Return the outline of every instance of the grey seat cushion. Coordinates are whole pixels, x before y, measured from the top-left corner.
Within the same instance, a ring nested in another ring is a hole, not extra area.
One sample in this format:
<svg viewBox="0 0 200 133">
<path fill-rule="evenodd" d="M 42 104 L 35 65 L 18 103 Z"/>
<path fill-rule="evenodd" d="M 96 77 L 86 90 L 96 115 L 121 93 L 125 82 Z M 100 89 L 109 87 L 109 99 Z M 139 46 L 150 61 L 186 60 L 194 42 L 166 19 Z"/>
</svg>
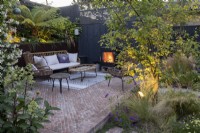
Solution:
<svg viewBox="0 0 200 133">
<path fill-rule="evenodd" d="M 62 69 L 76 66 L 80 65 L 80 63 L 78 62 L 72 62 L 68 63 L 61 63 L 48 66 L 53 70 L 58 70 Z"/>
</svg>

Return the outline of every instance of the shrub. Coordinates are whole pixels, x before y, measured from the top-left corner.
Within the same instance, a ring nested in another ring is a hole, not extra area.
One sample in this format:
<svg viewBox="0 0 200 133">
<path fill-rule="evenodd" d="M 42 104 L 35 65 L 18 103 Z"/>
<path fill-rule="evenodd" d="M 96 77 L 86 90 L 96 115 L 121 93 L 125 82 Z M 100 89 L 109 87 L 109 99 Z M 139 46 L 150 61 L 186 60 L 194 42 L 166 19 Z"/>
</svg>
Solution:
<svg viewBox="0 0 200 133">
<path fill-rule="evenodd" d="M 173 109 L 173 110 L 176 114 L 178 118 L 181 118 L 187 115 L 194 114 L 198 113 L 200 110 L 200 103 L 199 99 L 195 94 L 187 92 L 182 92 L 170 91 L 165 93 L 162 97 L 163 97 L 162 100 L 154 107 L 157 109 L 159 108 L 163 110 L 163 113 L 166 113 L 164 108 L 169 108 L 169 107 Z"/>
<path fill-rule="evenodd" d="M 179 132 L 184 133 L 190 133 L 188 132 L 193 133 L 195 133 L 199 131 L 200 131 L 200 116 L 199 114 L 197 115 L 190 115 L 181 120 L 177 122 L 174 122 L 172 125 L 172 132 L 175 133 L 181 133 Z"/>
<path fill-rule="evenodd" d="M 183 54 L 177 54 L 172 57 L 174 58 L 168 58 L 166 63 L 165 70 L 163 74 L 162 79 L 161 81 L 165 82 L 167 85 L 171 85 L 183 87 L 190 88 L 197 90 L 198 84 L 199 81 L 200 83 L 200 78 L 198 72 L 194 70 L 195 62 L 191 57 L 189 58 L 188 58 Z"/>
<path fill-rule="evenodd" d="M 134 93 L 129 97 L 129 98 L 124 100 L 113 112 L 111 116 L 112 116 L 112 122 L 113 122 L 118 126 L 124 128 L 126 132 L 127 132 L 132 129 L 139 132 L 159 132 L 160 130 L 160 128 L 155 124 L 157 124 L 156 119 L 157 121 L 156 117 L 151 110 L 152 110 L 153 104 L 152 106 L 152 101 L 147 97 L 140 98 L 142 97 L 140 97 Z"/>
<path fill-rule="evenodd" d="M 125 130 L 134 128 L 133 129 L 138 131 L 139 132 L 174 132 L 180 128 L 185 128 L 186 131 L 186 127 L 189 128 L 185 125 L 180 123 L 184 120 L 188 118 L 189 119 L 189 116 L 194 115 L 193 119 L 188 120 L 187 121 L 189 127 L 190 127 L 191 131 L 197 131 L 198 127 L 191 124 L 195 122 L 198 123 L 199 121 L 199 117 L 195 117 L 199 114 L 200 110 L 200 102 L 198 97 L 194 94 L 187 92 L 177 92 L 172 90 L 160 95 L 159 96 L 158 103 L 154 105 L 150 99 L 149 101 L 149 97 L 144 95 L 144 97 L 139 97 L 138 95 L 134 94 L 129 97 L 123 101 L 120 105 L 117 106 L 111 115 L 112 121 L 114 124 L 125 129 Z"/>
<path fill-rule="evenodd" d="M 170 92 L 166 92 L 166 94 L 161 95 L 162 97 L 159 103 L 152 108 L 153 115 L 155 116 L 158 127 L 159 127 L 164 131 L 169 130 L 170 132 L 173 130 L 175 130 L 174 127 L 175 124 L 177 128 L 182 128 L 183 125 L 179 124 L 179 121 L 188 116 L 194 114 L 198 114 L 200 111 L 200 104 L 199 99 L 195 94 L 183 92 L 168 91 Z"/>
<path fill-rule="evenodd" d="M 32 70 L 30 65 L 23 68 L 15 67 L 19 57 L 21 57 L 21 51 L 16 44 L 11 45 L 7 39 L 6 40 L 7 34 L 11 29 L 11 24 L 16 24 L 20 23 L 12 19 L 8 18 L 7 14 L 9 10 L 13 7 L 11 2 L 17 2 L 14 0 L 4 1 L 4 0 L 0 2 L 0 10 L 1 16 L 0 23 L 1 27 L 0 38 L 0 57 L 1 55 L 0 64 L 0 72 L 1 70 L 0 77 L 0 133 L 17 133 L 15 132 L 24 133 L 33 133 L 38 132 L 38 129 L 43 128 L 42 123 L 48 121 L 48 116 L 52 114 L 51 110 L 58 110 L 58 108 L 50 106 L 47 101 L 44 101 L 44 106 L 39 106 L 42 100 L 37 96 L 39 95 L 35 95 L 29 96 L 29 90 L 33 82 L 33 73 L 30 71 Z"/>
<path fill-rule="evenodd" d="M 120 107 L 117 107 L 115 111 L 113 111 L 113 113 L 111 115 L 112 120 L 115 124 L 116 125 L 125 129 L 129 129 L 131 126 L 131 119 L 130 121 L 127 107 L 122 106 L 118 106 Z"/>
<path fill-rule="evenodd" d="M 31 86 L 30 86 L 33 82 L 32 77 L 33 79 L 32 73 L 29 71 L 31 66 L 28 66 L 24 69 L 16 67 L 15 69 L 10 69 L 7 73 L 7 75 L 4 80 L 5 92 L 0 92 L 0 124 L 0 128 L 1 126 L 0 132 L 17 132 L 24 133 L 28 132 L 33 133 L 38 132 L 38 129 L 43 128 L 43 127 L 42 123 L 47 122 L 48 122 L 48 116 L 53 114 L 51 110 L 58 110 L 58 108 L 50 106 L 48 102 L 44 100 L 44 107 L 39 106 L 43 100 L 39 98 L 38 94 L 39 93 L 30 95 L 29 90 Z"/>
</svg>

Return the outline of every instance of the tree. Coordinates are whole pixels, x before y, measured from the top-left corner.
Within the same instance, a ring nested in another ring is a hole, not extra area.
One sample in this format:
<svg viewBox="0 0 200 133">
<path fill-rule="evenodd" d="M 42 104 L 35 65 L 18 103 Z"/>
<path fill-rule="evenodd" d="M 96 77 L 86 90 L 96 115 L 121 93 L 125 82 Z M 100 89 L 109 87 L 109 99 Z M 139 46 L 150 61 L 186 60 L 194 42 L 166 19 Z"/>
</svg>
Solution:
<svg viewBox="0 0 200 133">
<path fill-rule="evenodd" d="M 153 92 L 154 97 L 157 93 L 159 85 L 159 78 L 161 75 L 162 67 L 161 69 L 162 59 L 163 59 L 183 48 L 180 44 L 189 43 L 186 41 L 185 43 L 183 40 L 187 40 L 181 33 L 175 34 L 175 31 L 173 30 L 173 26 L 181 26 L 185 24 L 191 20 L 197 11 L 199 3 L 200 2 L 192 0 L 184 1 L 186 0 L 181 0 L 177 2 L 173 2 L 172 0 L 165 2 L 162 0 L 127 0 L 123 1 L 119 0 L 93 0 L 93 7 L 99 8 L 106 7 L 110 16 L 106 23 L 108 29 L 108 33 L 102 36 L 100 43 L 112 49 L 121 52 L 118 56 L 118 63 L 120 67 L 126 68 L 127 74 L 132 76 L 137 75 L 140 80 L 145 81 L 143 85 L 144 85 Z M 178 43 L 178 39 L 182 38 L 182 42 L 183 43 Z M 195 39 L 190 39 L 190 41 L 195 41 Z M 176 48 L 177 49 L 172 49 L 172 46 Z"/>
</svg>

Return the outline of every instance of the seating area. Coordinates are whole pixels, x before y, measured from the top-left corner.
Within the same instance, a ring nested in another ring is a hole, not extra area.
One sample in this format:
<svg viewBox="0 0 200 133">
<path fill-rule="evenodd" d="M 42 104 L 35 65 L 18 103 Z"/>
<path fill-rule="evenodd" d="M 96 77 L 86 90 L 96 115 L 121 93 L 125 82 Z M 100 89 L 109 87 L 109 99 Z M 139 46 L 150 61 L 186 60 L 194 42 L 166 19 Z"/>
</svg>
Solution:
<svg viewBox="0 0 200 133">
<path fill-rule="evenodd" d="M 53 71 L 66 69 L 66 70 L 71 67 L 74 67 L 80 65 L 80 62 L 78 62 L 78 57 L 77 53 L 67 53 L 67 51 L 65 50 L 60 50 L 62 51 L 57 51 L 39 52 L 34 53 L 28 52 L 29 51 L 23 53 L 23 55 L 25 62 L 27 65 L 30 64 L 32 65 L 32 68 L 34 72 L 35 76 L 50 76 L 53 72 Z"/>
<path fill-rule="evenodd" d="M 120 86 L 120 82 L 118 82 L 118 79 L 113 79 L 111 87 L 106 85 L 110 83 L 111 78 L 109 81 L 104 80 L 91 86 L 89 86 L 85 89 L 79 90 L 68 84 L 73 80 L 72 78 L 74 73 L 80 73 L 80 77 L 74 78 L 84 83 L 93 78 L 96 78 L 98 74 L 103 74 L 98 72 L 95 64 L 80 64 L 78 57 L 74 54 L 70 54 L 65 50 L 59 51 L 35 52 L 35 53 L 27 52 L 22 53 L 26 64 L 32 64 L 32 66 L 36 67 L 36 70 L 33 69 L 35 77 L 38 78 L 50 79 L 50 81 L 44 83 L 36 82 L 33 88 L 33 92 L 39 91 L 41 92 L 41 96 L 46 98 L 44 99 L 48 101 L 54 97 L 58 98 L 54 101 L 50 102 L 53 106 L 57 106 L 62 110 L 57 114 L 51 118 L 51 124 L 46 124 L 44 129 L 39 130 L 41 133 L 52 132 L 66 133 L 71 132 L 77 133 L 82 132 L 95 132 L 101 127 L 100 123 L 104 122 L 107 117 L 109 113 L 109 107 L 117 103 L 117 101 L 116 97 L 123 98 L 125 93 L 127 96 L 130 89 L 128 89 L 132 84 L 123 83 L 131 79 L 135 82 L 134 78 L 127 78 L 124 74 L 111 70 L 116 70 L 116 68 L 109 68 L 107 72 L 103 75 L 109 74 L 115 77 L 122 79 L 122 89 Z M 63 102 L 59 101 L 62 99 L 66 99 L 66 101 L 76 101 L 75 103 L 73 102 L 63 106 Z M 68 59 L 61 62 L 59 59 L 61 55 L 67 56 Z M 91 118 L 92 116 L 92 121 L 85 121 L 86 118 Z M 112 102 L 109 101 L 110 97 L 116 99 Z M 88 70 L 93 76 L 87 76 Z M 84 100 L 80 108 L 79 101 Z M 63 84 L 66 77 L 67 86 Z M 93 108 L 91 107 L 98 104 L 98 107 Z M 56 85 L 55 81 L 59 81 L 58 85 Z M 66 73 L 60 73 L 64 71 Z M 104 106 L 106 103 L 108 106 Z M 87 113 L 90 109 L 90 113 Z M 46 63 L 41 62 L 45 61 Z M 79 98 L 79 100 L 75 99 Z M 77 125 L 74 127 L 73 125 Z M 55 56 L 57 59 L 56 61 Z"/>
<path fill-rule="evenodd" d="M 170 1 L 162 0 L 129 0 L 125 1 L 115 0 L 41 0 L 4 0 L 0 2 L 0 83 L 0 133 L 198 133 L 200 129 L 200 34 L 199 8 L 200 1 L 174 0 Z"/>
</svg>

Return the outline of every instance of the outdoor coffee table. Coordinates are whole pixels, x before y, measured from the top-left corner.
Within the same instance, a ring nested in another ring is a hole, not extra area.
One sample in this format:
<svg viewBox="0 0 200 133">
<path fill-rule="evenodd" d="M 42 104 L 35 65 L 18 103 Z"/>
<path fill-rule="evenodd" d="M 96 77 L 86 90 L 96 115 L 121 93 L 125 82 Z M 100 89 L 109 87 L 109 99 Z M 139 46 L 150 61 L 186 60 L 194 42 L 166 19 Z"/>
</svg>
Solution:
<svg viewBox="0 0 200 133">
<path fill-rule="evenodd" d="M 85 72 L 90 71 L 94 71 L 95 72 L 95 76 L 92 77 L 95 77 L 97 76 L 96 65 L 94 64 L 82 64 L 80 65 L 69 69 L 69 71 L 70 73 L 75 72 L 79 72 L 81 75 L 82 76 L 78 78 L 81 78 L 81 83 L 83 80 L 86 76 L 85 77 Z M 91 77 L 93 76 L 89 76 Z"/>
<path fill-rule="evenodd" d="M 68 85 L 68 89 L 69 91 L 69 87 L 68 78 L 70 78 L 70 75 L 67 73 L 57 73 L 50 75 L 50 79 L 51 78 L 53 82 L 52 90 L 53 92 L 54 84 L 55 79 L 58 79 L 60 84 L 60 93 L 62 93 L 62 79 L 66 79 Z"/>
</svg>

